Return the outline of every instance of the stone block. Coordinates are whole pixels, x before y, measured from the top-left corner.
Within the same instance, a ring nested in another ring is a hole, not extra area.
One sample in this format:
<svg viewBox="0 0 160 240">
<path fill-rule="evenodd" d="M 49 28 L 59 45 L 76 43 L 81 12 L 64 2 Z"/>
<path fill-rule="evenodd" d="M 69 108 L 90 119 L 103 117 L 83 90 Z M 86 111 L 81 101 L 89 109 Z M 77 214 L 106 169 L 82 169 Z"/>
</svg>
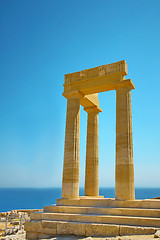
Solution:
<svg viewBox="0 0 160 240">
<path fill-rule="evenodd" d="M 124 226 L 120 225 L 120 236 L 127 235 L 137 235 L 154 234 L 156 230 L 155 229 L 154 227 L 146 227 L 130 226 Z"/>
<path fill-rule="evenodd" d="M 113 236 L 118 236 L 119 234 L 119 227 L 118 225 L 114 225 L 100 224 L 86 224 L 86 236 L 111 236 L 115 237 Z"/>
<path fill-rule="evenodd" d="M 96 207 L 111 207 L 116 208 L 114 207 L 121 208 L 133 208 L 150 209 L 160 209 L 160 200 L 136 200 L 128 200 L 130 201 L 124 200 L 117 200 L 109 198 L 101 198 L 97 199 L 93 198 L 81 198 L 80 196 L 80 199 L 57 199 L 57 206 L 82 206 L 87 207 L 85 206 Z"/>
<path fill-rule="evenodd" d="M 45 228 L 57 229 L 57 221 L 46 221 L 42 220 L 42 227 Z"/>
<path fill-rule="evenodd" d="M 57 222 L 57 234 L 60 235 L 72 235 L 81 236 L 85 236 L 85 224 L 83 223 L 67 222 Z"/>
<path fill-rule="evenodd" d="M 29 232 L 27 232 L 26 235 L 26 239 L 28 240 L 32 240 L 39 239 L 39 235 L 35 233 Z"/>
<path fill-rule="evenodd" d="M 32 212 L 30 216 L 31 219 L 34 220 L 41 220 L 42 216 L 42 213 L 44 212 Z"/>
<path fill-rule="evenodd" d="M 55 223 L 51 223 L 53 224 L 49 223 L 47 225 L 47 221 L 46 224 L 44 221 L 43 223 L 40 221 L 26 221 L 25 224 L 25 231 L 27 232 L 42 233 L 54 236 L 55 235 L 57 234 L 57 228 Z M 51 226 L 52 224 L 53 228 L 48 227 Z"/>
<path fill-rule="evenodd" d="M 123 75 L 127 75 L 127 65 L 125 61 L 126 60 L 124 60 L 113 63 L 104 65 L 93 68 L 88 69 L 77 72 L 66 74 L 65 75 L 65 84 L 70 84 L 73 82 L 81 81 L 85 79 L 92 79 L 94 78 L 106 76 L 108 74 L 120 73 Z"/>
<path fill-rule="evenodd" d="M 25 231 L 29 232 L 27 231 L 32 232 L 37 232 L 37 233 L 42 231 L 42 226 L 41 221 L 26 221 L 24 227 Z"/>
<path fill-rule="evenodd" d="M 160 238 L 160 230 L 157 230 L 155 234 L 154 233 L 154 238 Z"/>
<path fill-rule="evenodd" d="M 26 235 L 26 239 L 29 240 L 45 239 L 47 239 L 53 237 L 53 235 L 41 234 L 43 233 L 37 233 L 27 232 Z"/>
</svg>

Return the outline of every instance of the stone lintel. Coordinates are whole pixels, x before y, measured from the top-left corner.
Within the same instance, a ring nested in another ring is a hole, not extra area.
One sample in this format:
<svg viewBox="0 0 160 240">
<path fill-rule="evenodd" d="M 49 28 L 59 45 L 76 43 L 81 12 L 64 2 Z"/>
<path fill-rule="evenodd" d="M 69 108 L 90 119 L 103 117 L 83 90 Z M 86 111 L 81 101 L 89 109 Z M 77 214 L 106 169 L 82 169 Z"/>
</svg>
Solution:
<svg viewBox="0 0 160 240">
<path fill-rule="evenodd" d="M 102 109 L 97 106 L 92 106 L 94 107 L 84 107 L 84 111 L 86 111 L 88 113 L 96 112 L 97 113 L 102 112 Z"/>
<path fill-rule="evenodd" d="M 127 75 L 127 64 L 124 60 L 113 63 L 104 65 L 102 65 L 97 67 L 84 70 L 72 73 L 66 74 L 65 77 L 65 84 L 70 84 L 74 82 L 81 81 L 81 80 L 93 78 L 107 76 L 105 75 L 116 73 L 121 73 L 122 77 L 123 76 Z"/>
<path fill-rule="evenodd" d="M 84 98 L 84 95 L 77 90 L 73 90 L 75 91 L 66 92 L 62 93 L 62 97 L 63 95 L 66 99 L 75 98 L 80 98 L 78 99 Z"/>
<path fill-rule="evenodd" d="M 129 89 L 130 90 L 135 89 L 135 87 L 131 79 L 127 79 L 118 84 L 117 85 L 115 89 L 115 90 L 124 89 Z"/>
<path fill-rule="evenodd" d="M 109 74 L 105 76 L 101 77 L 87 79 L 71 83 L 72 84 L 64 84 L 64 93 L 65 93 L 77 90 L 83 94 L 86 95 L 98 93 L 108 91 L 115 90 L 122 87 L 127 87 L 131 89 L 134 89 L 135 87 L 131 80 L 132 79 L 125 80 L 123 76 L 119 73 L 112 73 L 114 74 Z"/>
<path fill-rule="evenodd" d="M 64 92 L 62 95 L 67 99 L 75 97 L 78 97 L 80 100 L 80 104 L 85 108 L 94 107 L 99 108 L 99 105 L 98 94 L 94 94 L 86 95 L 83 94 L 79 91 L 78 91 L 74 90 L 76 91 Z"/>
</svg>

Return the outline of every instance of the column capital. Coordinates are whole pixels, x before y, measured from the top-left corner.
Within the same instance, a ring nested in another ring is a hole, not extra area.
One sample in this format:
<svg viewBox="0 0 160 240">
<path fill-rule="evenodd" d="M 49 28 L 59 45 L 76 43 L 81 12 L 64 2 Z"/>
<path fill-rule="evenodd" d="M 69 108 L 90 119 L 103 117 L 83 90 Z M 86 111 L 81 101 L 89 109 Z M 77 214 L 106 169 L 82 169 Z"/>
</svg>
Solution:
<svg viewBox="0 0 160 240">
<path fill-rule="evenodd" d="M 78 91 L 76 90 L 74 91 L 73 91 L 62 93 L 62 97 L 63 95 L 66 99 L 77 98 L 81 99 L 84 98 L 84 95 Z"/>
<path fill-rule="evenodd" d="M 129 88 L 124 87 L 120 87 L 116 89 L 116 92 L 119 93 L 126 93 L 132 90 Z"/>
<path fill-rule="evenodd" d="M 100 107 L 96 106 L 91 106 L 93 107 L 85 107 L 84 110 L 85 111 L 88 113 L 97 113 L 102 112 L 102 109 Z"/>
<path fill-rule="evenodd" d="M 134 89 L 135 89 L 135 87 L 132 81 L 130 80 L 132 79 L 127 79 L 123 81 L 120 82 L 122 83 L 117 84 L 115 90 L 118 91 L 122 91 L 126 92 L 131 90 Z"/>
</svg>

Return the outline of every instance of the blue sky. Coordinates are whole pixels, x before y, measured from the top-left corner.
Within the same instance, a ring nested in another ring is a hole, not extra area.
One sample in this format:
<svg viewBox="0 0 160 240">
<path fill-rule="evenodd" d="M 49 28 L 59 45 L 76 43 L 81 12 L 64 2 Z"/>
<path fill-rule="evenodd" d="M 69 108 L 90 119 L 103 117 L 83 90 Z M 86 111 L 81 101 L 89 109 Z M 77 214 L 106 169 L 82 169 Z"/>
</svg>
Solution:
<svg viewBox="0 0 160 240">
<path fill-rule="evenodd" d="M 132 93 L 133 135 L 135 171 L 135 181 L 136 187 L 160 187 L 159 175 L 160 163 L 160 110 L 159 106 L 160 102 L 159 90 L 160 86 L 160 77 L 159 73 L 160 65 L 160 0 L 137 0 L 133 1 L 123 0 L 45 0 L 13 0 L 0 0 L 0 119 L 0 164 L 1 168 L 0 179 L 0 187 L 52 187 L 61 186 L 64 147 L 66 108 L 66 99 L 62 97 L 64 78 L 64 74 L 118 61 L 125 59 L 128 65 L 128 78 L 131 78 L 136 88 Z M 115 129 L 116 105 L 115 91 L 99 94 L 100 106 L 103 111 L 100 115 L 99 124 L 100 187 L 114 187 L 115 153 Z M 87 116 L 81 107 L 80 159 L 80 185 L 84 186 L 85 158 Z"/>
</svg>

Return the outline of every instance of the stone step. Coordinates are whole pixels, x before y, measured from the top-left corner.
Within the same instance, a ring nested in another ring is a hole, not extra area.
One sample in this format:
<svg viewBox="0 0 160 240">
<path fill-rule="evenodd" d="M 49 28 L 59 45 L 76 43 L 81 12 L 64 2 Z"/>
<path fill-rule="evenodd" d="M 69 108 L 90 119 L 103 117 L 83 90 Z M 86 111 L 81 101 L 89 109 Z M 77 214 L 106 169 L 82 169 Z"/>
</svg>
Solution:
<svg viewBox="0 0 160 240">
<path fill-rule="evenodd" d="M 104 198 L 96 198 L 82 197 L 78 199 L 57 199 L 57 205 L 60 206 L 74 206 L 93 207 L 100 207 L 119 208 L 137 208 L 154 209 L 160 209 L 160 201 L 159 199 L 155 199 L 133 200 L 119 200 Z"/>
<path fill-rule="evenodd" d="M 53 205 L 51 206 L 45 206 L 44 208 L 44 212 L 61 213 L 68 213 L 85 214 L 89 214 L 108 215 L 115 215 L 122 216 L 120 215 L 126 216 L 130 216 L 155 217 L 160 217 L 160 209 L 147 209 L 129 208 L 108 208 L 90 207 L 64 206 L 59 206 Z"/>
<path fill-rule="evenodd" d="M 160 218 L 147 217 L 129 216 L 123 216 L 103 215 L 96 215 L 82 214 L 62 213 L 47 213 L 44 212 L 40 213 L 32 213 L 31 215 L 31 219 L 34 220 L 51 220 L 60 221 L 79 222 L 83 222 L 98 223 L 117 224 L 128 225 L 143 226 L 156 227 L 160 227 Z"/>
<path fill-rule="evenodd" d="M 157 230 L 157 228 L 153 227 L 142 227 L 123 225 L 110 224 L 86 223 L 77 222 L 57 221 L 45 220 L 39 221 L 35 221 L 31 220 L 33 221 L 26 221 L 25 224 L 25 231 L 27 231 L 27 239 L 38 239 L 48 237 L 52 237 L 58 235 L 66 235 L 89 236 L 107 236 L 105 237 L 111 236 L 111 237 L 127 235 L 135 235 L 154 234 Z"/>
</svg>

